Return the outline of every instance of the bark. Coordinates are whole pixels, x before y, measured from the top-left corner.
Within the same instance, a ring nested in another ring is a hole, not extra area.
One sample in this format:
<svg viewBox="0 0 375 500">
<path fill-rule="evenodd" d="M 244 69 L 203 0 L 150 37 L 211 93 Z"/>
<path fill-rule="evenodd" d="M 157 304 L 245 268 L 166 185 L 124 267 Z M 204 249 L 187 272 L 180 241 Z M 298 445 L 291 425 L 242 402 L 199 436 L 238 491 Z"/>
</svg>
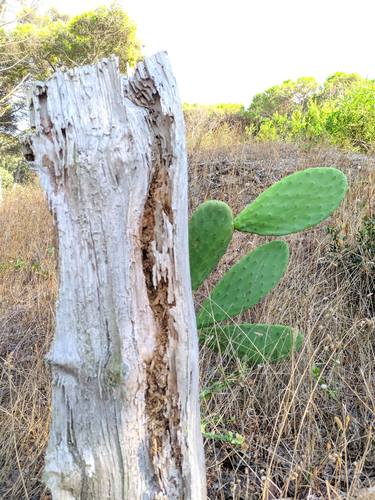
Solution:
<svg viewBox="0 0 375 500">
<path fill-rule="evenodd" d="M 200 426 L 198 380 L 198 345 L 189 273 L 187 223 L 187 168 L 183 117 L 174 79 L 166 54 L 158 54 L 139 64 L 132 79 L 120 76 L 116 59 L 105 60 L 95 65 L 57 73 L 47 82 L 35 84 L 30 99 L 32 132 L 28 140 L 27 157 L 38 172 L 57 223 L 59 250 L 59 287 L 55 338 L 47 359 L 52 368 L 53 386 L 51 432 L 46 458 L 44 477 L 54 499 L 206 499 L 204 458 Z"/>
</svg>

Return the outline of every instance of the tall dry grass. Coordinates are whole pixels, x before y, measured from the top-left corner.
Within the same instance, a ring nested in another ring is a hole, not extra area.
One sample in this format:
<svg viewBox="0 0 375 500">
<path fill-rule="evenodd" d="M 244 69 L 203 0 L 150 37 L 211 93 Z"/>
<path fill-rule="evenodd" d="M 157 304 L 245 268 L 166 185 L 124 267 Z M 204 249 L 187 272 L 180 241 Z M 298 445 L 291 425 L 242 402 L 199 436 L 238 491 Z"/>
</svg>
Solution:
<svg viewBox="0 0 375 500">
<path fill-rule="evenodd" d="M 23 188 L 19 187 L 8 195 L 0 206 L 0 499 L 40 499 L 44 489 L 40 482 L 40 475 L 48 433 L 50 386 L 49 372 L 43 360 L 53 333 L 54 313 L 56 293 L 56 281 L 53 224 L 45 200 L 38 185 Z"/>
<path fill-rule="evenodd" d="M 306 334 L 303 349 L 290 360 L 277 364 L 250 368 L 233 359 L 228 351 L 217 355 L 203 345 L 201 351 L 202 416 L 207 436 L 205 440 L 209 499 L 305 498 L 316 499 L 354 498 L 375 482 L 375 340 L 374 321 L 370 314 L 371 291 L 364 288 L 359 300 L 353 298 L 353 276 L 347 275 L 329 251 L 330 239 L 325 227 L 330 224 L 345 231 L 348 241 L 354 241 L 363 216 L 371 210 L 375 183 L 375 159 L 331 150 L 304 150 L 285 145 L 243 144 L 239 142 L 228 147 L 221 143 L 214 148 L 192 149 L 189 157 L 191 210 L 206 198 L 225 200 L 237 212 L 267 186 L 287 173 L 310 166 L 333 165 L 347 173 L 351 187 L 347 198 L 331 220 L 312 230 L 285 238 L 291 246 L 291 260 L 286 278 L 266 299 L 241 319 L 256 322 L 278 322 L 296 326 Z M 49 408 L 49 371 L 42 361 L 53 332 L 56 277 L 52 219 L 39 188 L 33 186 L 11 192 L 0 207 L 0 495 L 3 499 L 40 498 L 46 494 L 40 481 L 40 476 L 48 430 Z M 212 278 L 196 294 L 197 304 L 204 298 L 215 281 L 242 255 L 266 239 L 238 233 Z"/>
<path fill-rule="evenodd" d="M 235 113 L 215 112 L 209 109 L 203 107 L 189 110 L 184 112 L 187 133 L 186 138 L 188 150 L 192 152 L 197 151 L 206 151 L 211 149 L 228 148 L 242 144 L 247 138 L 245 120 L 240 113 Z"/>
</svg>

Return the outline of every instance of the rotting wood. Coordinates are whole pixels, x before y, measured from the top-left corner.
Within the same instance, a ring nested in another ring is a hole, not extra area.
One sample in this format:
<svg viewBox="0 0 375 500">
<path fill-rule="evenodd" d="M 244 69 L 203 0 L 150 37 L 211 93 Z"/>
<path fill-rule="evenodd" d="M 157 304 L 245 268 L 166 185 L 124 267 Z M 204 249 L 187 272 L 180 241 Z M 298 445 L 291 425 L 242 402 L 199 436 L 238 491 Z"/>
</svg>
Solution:
<svg viewBox="0 0 375 500">
<path fill-rule="evenodd" d="M 158 54 L 139 64 L 131 80 L 120 76 L 116 59 L 105 60 L 95 65 L 57 73 L 48 81 L 35 83 L 31 97 L 31 124 L 33 132 L 28 139 L 27 156 L 38 173 L 56 219 L 59 248 L 59 294 L 56 316 L 56 335 L 48 357 L 53 376 L 52 421 L 44 477 L 55 499 L 206 499 L 204 458 L 199 415 L 198 368 L 198 345 L 189 275 L 187 229 L 187 172 L 183 117 L 175 81 L 165 54 Z"/>
</svg>

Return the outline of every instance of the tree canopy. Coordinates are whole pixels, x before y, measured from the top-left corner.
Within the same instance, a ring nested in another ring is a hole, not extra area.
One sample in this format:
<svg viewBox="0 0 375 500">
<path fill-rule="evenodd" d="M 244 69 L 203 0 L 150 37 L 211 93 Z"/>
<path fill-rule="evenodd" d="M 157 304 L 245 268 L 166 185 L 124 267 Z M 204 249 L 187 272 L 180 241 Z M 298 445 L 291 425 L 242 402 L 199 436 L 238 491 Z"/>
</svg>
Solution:
<svg viewBox="0 0 375 500">
<path fill-rule="evenodd" d="M 42 14 L 35 9 L 25 9 L 18 14 L 16 22 L 9 28 L 8 24 L 0 30 L 0 165 L 14 172 L 22 161 L 18 144 L 15 138 L 17 134 L 17 124 L 21 117 L 21 111 L 24 107 L 24 83 L 31 79 L 46 79 L 58 68 L 64 69 L 84 64 L 91 64 L 107 56 L 118 55 L 121 72 L 126 72 L 128 66 L 134 66 L 141 57 L 141 48 L 137 36 L 135 24 L 118 4 L 113 4 L 109 7 L 103 7 L 72 17 L 59 13 L 56 9 L 50 9 L 46 14 Z"/>
<path fill-rule="evenodd" d="M 134 66 L 141 56 L 140 47 L 136 34 L 136 26 L 119 6 L 114 4 L 110 7 L 100 7 L 93 11 L 89 11 L 72 18 L 63 15 L 54 9 L 50 10 L 44 15 L 40 15 L 36 10 L 30 10 L 27 14 L 23 13 L 19 16 L 20 20 L 7 36 L 13 57 L 22 59 L 17 61 L 12 73 L 16 79 L 29 74 L 37 78 L 45 78 L 59 67 L 67 68 L 84 64 L 91 64 L 102 58 L 113 54 L 119 57 L 121 70 L 126 71 L 127 65 Z"/>
<path fill-rule="evenodd" d="M 285 81 L 280 85 L 273 86 L 261 93 L 255 95 L 248 111 L 250 117 L 255 120 L 261 120 L 265 118 L 271 118 L 276 113 L 290 115 L 293 111 L 299 107 L 305 108 L 312 97 L 317 93 L 319 86 L 318 82 L 312 77 L 301 77 L 295 81 L 289 80 Z"/>
</svg>

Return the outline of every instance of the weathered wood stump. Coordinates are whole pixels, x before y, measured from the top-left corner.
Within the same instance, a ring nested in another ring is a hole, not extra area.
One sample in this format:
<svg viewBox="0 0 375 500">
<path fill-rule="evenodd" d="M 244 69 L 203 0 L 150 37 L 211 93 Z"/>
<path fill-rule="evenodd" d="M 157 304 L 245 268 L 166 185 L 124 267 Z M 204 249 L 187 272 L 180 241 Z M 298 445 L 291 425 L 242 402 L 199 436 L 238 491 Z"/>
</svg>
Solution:
<svg viewBox="0 0 375 500">
<path fill-rule="evenodd" d="M 198 382 L 198 344 L 190 281 L 188 254 L 187 169 L 183 116 L 174 78 L 166 54 L 159 54 L 139 64 L 132 79 L 120 76 L 116 59 L 105 60 L 95 65 L 57 73 L 48 81 L 34 84 L 30 100 L 32 129 L 27 157 L 38 172 L 56 220 L 58 236 L 59 293 L 57 306 L 55 339 L 48 355 L 53 377 L 52 420 L 44 477 L 54 499 L 202 499 L 206 497 L 204 458 L 200 426 Z"/>
</svg>

